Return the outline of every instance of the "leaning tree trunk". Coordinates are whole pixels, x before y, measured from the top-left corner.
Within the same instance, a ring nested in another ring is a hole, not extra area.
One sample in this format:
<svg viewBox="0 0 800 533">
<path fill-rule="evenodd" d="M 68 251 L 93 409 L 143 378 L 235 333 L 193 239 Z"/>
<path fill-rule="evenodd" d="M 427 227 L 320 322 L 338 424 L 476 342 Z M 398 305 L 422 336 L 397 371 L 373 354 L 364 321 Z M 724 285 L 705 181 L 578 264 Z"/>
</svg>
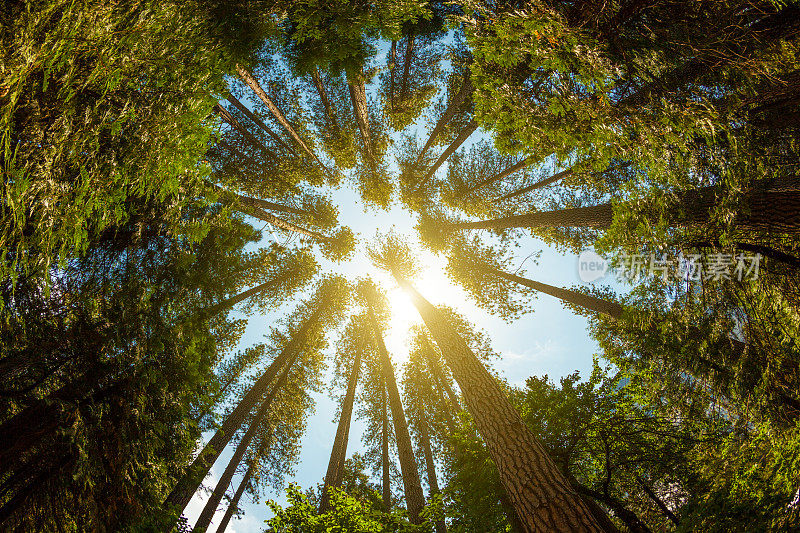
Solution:
<svg viewBox="0 0 800 533">
<path fill-rule="evenodd" d="M 281 138 L 257 116 L 245 106 L 234 96 L 229 91 L 226 95 L 226 99 L 230 102 L 243 114 L 258 126 L 282 147 L 290 153 L 291 155 L 296 156 L 296 152 Z"/>
<path fill-rule="evenodd" d="M 248 130 L 226 109 L 220 105 L 216 105 L 215 109 L 222 119 L 237 131 L 253 146 L 265 153 L 268 157 L 274 161 L 278 161 L 278 158 L 273 151 L 268 148 L 261 142 Z"/>
<path fill-rule="evenodd" d="M 392 365 L 378 324 L 371 306 L 369 310 L 370 320 L 381 361 L 382 369 L 386 382 L 386 386 L 393 422 L 404 487 L 404 492 L 410 520 L 414 525 L 422 522 L 420 514 L 425 504 L 423 492 L 408 428 Z"/>
<path fill-rule="evenodd" d="M 400 88 L 400 101 L 404 103 L 407 98 L 410 73 L 410 66 L 413 59 L 415 35 L 412 28 L 407 37 L 404 58 L 404 65 Z"/>
<path fill-rule="evenodd" d="M 490 184 L 497 182 L 522 169 L 530 165 L 534 161 L 532 157 L 526 157 L 516 163 L 496 174 L 478 183 L 455 195 L 455 199 L 459 199 L 469 195 L 481 188 Z"/>
<path fill-rule="evenodd" d="M 526 532 L 598 532 L 603 531 L 593 516 L 589 507 L 578 495 L 508 400 L 497 382 L 480 362 L 445 316 L 426 300 L 397 271 L 393 273 L 400 286 L 408 292 L 427 327 L 436 341 L 462 391 L 467 406 L 498 470 L 502 482 Z"/>
<path fill-rule="evenodd" d="M 347 391 L 343 404 L 326 475 L 319 508 L 319 512 L 323 513 L 329 510 L 330 496 L 329 487 L 339 488 L 342 482 L 343 466 L 346 457 L 346 453 L 356 389 L 360 372 L 361 352 L 357 350 L 349 378 Z"/>
<path fill-rule="evenodd" d="M 359 74 L 356 82 L 348 82 L 348 87 L 351 99 L 351 102 L 364 146 L 368 164 L 374 169 L 377 163 L 377 159 L 373 150 L 373 144 L 371 136 L 370 129 L 365 86 L 363 75 Z"/>
<path fill-rule="evenodd" d="M 287 362 L 278 379 L 254 416 L 247 430 L 239 442 L 215 488 L 205 505 L 192 531 L 199 533 L 205 533 L 221 501 L 231 482 L 236 471 L 258 430 L 265 421 L 275 398 L 288 379 L 291 369 L 300 354 L 296 354 Z"/>
<path fill-rule="evenodd" d="M 260 400 L 272 384 L 281 368 L 291 359 L 299 349 L 310 329 L 316 325 L 322 310 L 318 308 L 305 320 L 280 353 L 227 417 L 211 439 L 193 461 L 176 484 L 164 502 L 164 508 L 174 508 L 182 513 L 213 464 Z"/>
<path fill-rule="evenodd" d="M 338 123 L 331 103 L 318 70 L 315 65 L 311 73 L 311 77 L 316 90 L 320 98 L 328 124 L 331 128 L 338 129 Z"/>
<path fill-rule="evenodd" d="M 390 60 L 391 66 L 390 71 L 389 94 L 390 111 L 394 113 L 395 108 L 394 101 L 395 72 L 397 64 L 396 60 L 397 56 L 397 42 L 394 40 L 392 40 L 390 50 Z"/>
<path fill-rule="evenodd" d="M 255 93 L 267 107 L 276 119 L 305 152 L 313 158 L 320 166 L 325 167 L 315 154 L 301 138 L 297 133 L 294 128 L 274 102 L 269 97 L 257 81 L 253 78 L 249 72 L 239 65 L 237 65 L 237 71 L 242 79 Z"/>
<path fill-rule="evenodd" d="M 422 189 L 433 176 L 438 169 L 463 143 L 477 129 L 478 125 L 475 119 L 472 119 L 464 128 L 457 137 L 441 155 L 420 182 L 415 190 L 418 192 Z"/>
<path fill-rule="evenodd" d="M 382 421 L 381 443 L 382 479 L 382 494 L 385 512 L 390 512 L 391 508 L 391 484 L 389 464 L 388 420 L 386 390 L 385 381 L 381 376 Z"/>
<path fill-rule="evenodd" d="M 426 143 L 418 155 L 414 167 L 415 168 L 420 164 L 427 152 L 450 121 L 462 106 L 471 96 L 474 90 L 468 73 L 467 73 L 459 91 L 449 103 L 443 114 L 439 119 L 430 134 Z"/>
<path fill-rule="evenodd" d="M 574 172 L 573 167 L 559 172 L 547 178 L 525 187 L 523 187 L 499 198 L 497 201 L 501 201 L 513 198 L 534 190 L 547 186 L 573 174 Z"/>
<path fill-rule="evenodd" d="M 429 431 L 424 408 L 419 401 L 418 409 L 420 416 L 419 425 L 420 423 L 420 438 L 426 466 L 426 471 L 429 488 L 429 497 L 433 496 L 440 493 L 431 446 Z M 435 533 L 445 533 L 447 530 L 446 524 L 443 519 L 437 519 L 434 523 Z"/>
<path fill-rule="evenodd" d="M 742 196 L 740 204 L 741 208 L 736 216 L 735 224 L 739 229 L 795 234 L 800 233 L 800 180 L 794 177 L 755 182 L 753 188 Z M 609 203 L 593 206 L 532 213 L 482 221 L 453 223 L 449 225 L 454 230 L 473 229 L 491 229 L 549 227 L 587 227 L 597 229 L 607 229 L 613 221 L 613 206 Z M 667 212 L 671 214 L 670 226 L 681 227 L 698 226 L 709 222 L 712 213 L 719 203 L 716 187 L 711 186 L 679 193 Z"/>
<path fill-rule="evenodd" d="M 248 468 L 241 482 L 229 504 L 229 505 L 215 533 L 224 533 L 231 519 L 238 509 L 238 504 L 254 472 L 255 468 L 254 463 L 251 463 Z"/>
</svg>

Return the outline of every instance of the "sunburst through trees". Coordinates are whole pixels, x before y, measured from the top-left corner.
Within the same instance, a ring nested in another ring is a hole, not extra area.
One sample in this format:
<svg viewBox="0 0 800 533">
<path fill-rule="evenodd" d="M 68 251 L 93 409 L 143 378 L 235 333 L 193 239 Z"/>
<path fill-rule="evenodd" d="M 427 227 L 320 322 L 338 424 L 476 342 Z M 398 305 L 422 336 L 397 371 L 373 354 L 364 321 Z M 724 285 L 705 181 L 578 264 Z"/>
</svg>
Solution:
<svg viewBox="0 0 800 533">
<path fill-rule="evenodd" d="M 267 532 L 523 532 L 800 531 L 800 152 L 800 6 L 795 1 L 735 0 L 593 2 L 445 0 L 88 1 L 34 0 L 0 6 L 3 195 L 0 201 L 0 529 L 12 531 L 223 531 L 258 504 Z M 509 382 L 489 326 L 512 322 L 518 336 L 553 303 L 585 318 L 585 372 Z M 334 398 L 334 423 L 314 485 L 292 482 L 320 397 Z M 619 276 L 592 284 L 548 271 L 547 258 L 590 252 Z M 372 214 L 354 225 L 351 208 Z"/>
</svg>

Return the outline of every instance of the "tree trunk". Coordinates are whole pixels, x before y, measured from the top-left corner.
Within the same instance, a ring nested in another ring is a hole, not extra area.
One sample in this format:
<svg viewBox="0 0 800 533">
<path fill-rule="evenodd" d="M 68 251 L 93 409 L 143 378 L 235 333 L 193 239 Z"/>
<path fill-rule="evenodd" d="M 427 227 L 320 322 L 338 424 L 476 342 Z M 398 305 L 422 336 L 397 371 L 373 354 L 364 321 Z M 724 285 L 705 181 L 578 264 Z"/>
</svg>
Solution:
<svg viewBox="0 0 800 533">
<path fill-rule="evenodd" d="M 735 223 L 739 228 L 755 231 L 771 231 L 789 234 L 800 234 L 800 184 L 795 176 L 786 179 L 763 180 L 755 183 L 752 189 L 743 195 Z M 498 229 L 522 227 L 588 227 L 596 229 L 606 229 L 612 224 L 613 209 L 610 203 L 593 206 L 531 213 L 490 220 L 452 224 L 453 229 Z M 718 202 L 716 187 L 710 186 L 680 193 L 673 204 L 671 225 L 689 227 L 707 223 Z"/>
<path fill-rule="evenodd" d="M 390 102 L 390 108 L 393 114 L 395 108 L 394 101 L 395 69 L 396 71 L 397 64 L 396 60 L 397 56 L 397 45 L 395 40 L 392 40 L 391 44 L 390 53 L 390 63 L 391 61 L 390 76 L 389 94 Z"/>
<path fill-rule="evenodd" d="M 586 309 L 605 314 L 613 318 L 617 319 L 621 317 L 623 312 L 623 307 L 618 303 L 575 291 L 552 286 L 491 268 L 482 267 L 478 266 L 478 268 L 498 277 L 520 284 L 538 291 L 555 297 L 565 302 L 582 307 Z"/>
<path fill-rule="evenodd" d="M 500 488 L 499 500 L 504 514 L 511 527 L 512 533 L 524 533 L 526 530 L 515 509 L 503 487 Z"/>
<path fill-rule="evenodd" d="M 408 428 L 392 365 L 378 324 L 371 306 L 369 310 L 371 324 L 381 361 L 383 375 L 385 379 L 400 463 L 404 487 L 404 492 L 410 520 L 412 524 L 420 524 L 422 520 L 420 514 L 425 504 L 423 492 Z"/>
<path fill-rule="evenodd" d="M 330 241 L 330 238 L 316 231 L 311 230 L 282 219 L 257 207 L 249 206 L 240 211 L 268 223 L 280 229 L 291 232 L 302 234 L 318 242 Z"/>
<path fill-rule="evenodd" d="M 373 169 L 376 167 L 376 158 L 373 149 L 373 145 L 370 132 L 369 120 L 365 87 L 363 76 L 360 73 L 356 82 L 348 82 L 348 87 L 355 116 L 362 138 L 368 163 Z"/>
<path fill-rule="evenodd" d="M 474 89 L 469 76 L 469 72 L 467 72 L 461 87 L 458 92 L 449 103 L 443 114 L 438 120 L 425 145 L 417 157 L 414 167 L 415 168 L 420 164 L 427 152 L 450 121 L 456 114 L 465 101 L 471 98 Z"/>
<path fill-rule="evenodd" d="M 237 71 L 242 79 L 255 93 L 267 107 L 276 119 L 305 152 L 313 158 L 323 168 L 325 168 L 316 155 L 299 136 L 293 127 L 280 110 L 268 96 L 257 81 L 251 76 L 249 72 L 239 65 L 237 65 Z"/>
<path fill-rule="evenodd" d="M 391 484 L 389 463 L 388 420 L 386 391 L 385 380 L 381 376 L 382 418 L 382 448 L 381 452 L 382 466 L 382 493 L 385 512 L 390 512 L 391 508 Z"/>
<path fill-rule="evenodd" d="M 455 195 L 456 200 L 469 195 L 478 189 L 501 180 L 514 173 L 530 165 L 533 161 L 533 157 L 527 157 L 522 159 L 513 165 L 494 175 L 468 188 L 464 191 Z"/>
<path fill-rule="evenodd" d="M 426 359 L 430 370 L 435 382 L 439 387 L 440 389 L 445 391 L 452 405 L 453 409 L 456 413 L 461 411 L 461 406 L 457 396 L 446 377 L 445 377 L 441 367 L 430 355 Z M 433 351 L 434 347 L 430 345 L 426 336 L 425 341 L 429 350 Z"/>
<path fill-rule="evenodd" d="M 184 473 L 164 502 L 164 507 L 174 507 L 182 513 L 213 464 L 236 432 L 242 425 L 255 406 L 273 383 L 278 372 L 295 354 L 300 348 L 311 328 L 315 326 L 323 309 L 318 308 L 305 320 L 297 331 L 262 375 L 239 402 L 236 407 L 225 419 L 212 438 L 204 447 Z"/>
<path fill-rule="evenodd" d="M 326 119 L 330 127 L 338 130 L 338 123 L 334 112 L 323 83 L 322 79 L 316 66 L 315 65 L 311 73 L 311 77 L 317 92 L 323 105 Z"/>
<path fill-rule="evenodd" d="M 226 99 L 230 102 L 243 114 L 258 126 L 282 147 L 288 151 L 291 155 L 295 156 L 297 155 L 295 151 L 257 116 L 245 106 L 234 96 L 229 91 L 226 95 Z"/>
<path fill-rule="evenodd" d="M 328 489 L 332 487 L 339 488 L 342 482 L 343 470 L 343 465 L 346 458 L 349 431 L 351 422 L 355 394 L 360 372 L 361 352 L 357 350 L 350 374 L 347 391 L 343 404 L 326 475 L 319 508 L 319 512 L 323 513 L 329 510 L 330 497 Z"/>
<path fill-rule="evenodd" d="M 215 109 L 222 119 L 241 134 L 252 145 L 263 152 L 274 161 L 278 161 L 278 157 L 268 148 L 262 143 L 248 130 L 226 109 L 220 105 L 216 105 Z"/>
<path fill-rule="evenodd" d="M 457 137 L 441 155 L 423 178 L 416 188 L 417 193 L 421 190 L 433 176 L 438 169 L 463 143 L 477 129 L 478 125 L 475 119 L 472 119 L 464 128 Z"/>
<path fill-rule="evenodd" d="M 535 183 L 512 192 L 501 197 L 496 201 L 501 201 L 516 197 L 531 191 L 537 189 L 547 186 L 573 174 L 574 172 L 572 168 L 567 169 L 557 173 L 548 178 L 539 181 Z"/>
<path fill-rule="evenodd" d="M 401 103 L 407 100 L 410 71 L 410 66 L 413 59 L 415 35 L 412 28 L 407 37 L 404 58 L 404 63 L 403 74 L 401 79 L 400 96 Z"/>
<path fill-rule="evenodd" d="M 680 522 L 678 518 L 667 506 L 644 481 L 641 477 L 637 475 L 636 480 L 648 496 L 658 507 L 665 516 L 676 526 L 680 525 Z"/>
<path fill-rule="evenodd" d="M 241 482 L 229 504 L 229 505 L 215 533 L 224 533 L 231 519 L 238 509 L 238 504 L 254 472 L 255 468 L 254 463 L 249 465 L 248 469 L 243 477 Z"/>
<path fill-rule="evenodd" d="M 252 206 L 279 212 L 296 214 L 306 216 L 311 218 L 315 217 L 313 213 L 305 210 L 257 198 L 236 194 L 240 201 Z"/>
<path fill-rule="evenodd" d="M 408 292 L 427 327 L 436 341 L 463 393 L 467 406 L 499 472 L 501 480 L 526 532 L 598 532 L 602 530 L 587 505 L 568 482 L 505 396 L 497 382 L 475 356 L 463 339 L 441 313 L 426 300 L 398 272 L 393 272 L 400 286 Z"/>
<path fill-rule="evenodd" d="M 214 514 L 230 484 L 236 471 L 258 430 L 265 421 L 275 398 L 288 379 L 291 369 L 299 355 L 297 351 L 294 356 L 286 363 L 279 377 L 254 416 L 247 430 L 239 442 L 215 488 L 203 509 L 192 531 L 199 533 L 204 533 L 210 524 Z"/>
<path fill-rule="evenodd" d="M 440 493 L 431 446 L 429 432 L 425 412 L 421 402 L 419 402 L 418 409 L 420 413 L 420 438 L 423 450 L 423 454 L 425 459 L 427 479 L 429 487 L 429 497 Z M 447 530 L 446 524 L 443 519 L 439 519 L 434 522 L 435 533 L 445 533 Z"/>
</svg>

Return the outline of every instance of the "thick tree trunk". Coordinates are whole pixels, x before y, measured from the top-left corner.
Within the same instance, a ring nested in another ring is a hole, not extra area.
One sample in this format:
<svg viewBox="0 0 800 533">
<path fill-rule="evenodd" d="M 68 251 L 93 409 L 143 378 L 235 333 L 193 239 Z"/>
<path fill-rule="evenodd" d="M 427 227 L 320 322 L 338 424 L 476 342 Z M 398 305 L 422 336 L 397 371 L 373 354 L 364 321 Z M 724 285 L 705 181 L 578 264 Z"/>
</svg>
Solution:
<svg viewBox="0 0 800 533">
<path fill-rule="evenodd" d="M 258 126 L 282 147 L 288 151 L 291 155 L 295 156 L 297 155 L 295 151 L 257 116 L 245 106 L 234 96 L 229 91 L 226 96 L 226 99 L 230 102 L 243 114 Z"/>
<path fill-rule="evenodd" d="M 390 512 L 391 508 L 391 484 L 389 464 L 388 420 L 386 390 L 385 381 L 381 376 L 382 420 L 382 431 L 381 435 L 382 439 L 381 445 L 382 477 L 382 494 L 385 512 Z"/>
<path fill-rule="evenodd" d="M 478 127 L 477 121 L 473 119 L 465 127 L 456 138 L 441 155 L 420 182 L 415 190 L 418 192 L 422 189 L 433 176 L 440 166 L 461 146 Z"/>
<path fill-rule="evenodd" d="M 361 360 L 361 352 L 357 351 L 355 355 L 353 365 L 350 373 L 346 395 L 343 404 L 326 475 L 319 508 L 319 513 L 324 513 L 329 509 L 330 497 L 328 489 L 332 487 L 339 488 L 342 482 L 343 466 L 346 456 L 348 440 L 356 389 L 359 377 Z"/>
<path fill-rule="evenodd" d="M 300 353 L 296 354 L 287 362 L 274 385 L 254 416 L 247 430 L 237 445 L 224 471 L 202 511 L 192 531 L 199 533 L 205 533 L 219 505 L 233 478 L 238 467 L 257 432 L 265 421 L 275 398 L 286 382 L 292 368 Z"/>
<path fill-rule="evenodd" d="M 522 169 L 528 166 L 533 162 L 533 158 L 527 157 L 522 159 L 513 165 L 494 175 L 468 188 L 464 191 L 454 196 L 458 199 L 468 196 L 477 190 L 487 185 L 497 182 Z"/>
<path fill-rule="evenodd" d="M 414 167 L 416 168 L 421 162 L 427 152 L 450 121 L 462 106 L 471 96 L 474 90 L 469 75 L 468 71 L 458 92 L 449 103 L 443 114 L 439 119 L 431 132 L 425 145 L 418 155 Z"/>
<path fill-rule="evenodd" d="M 213 464 L 260 400 L 271 386 L 279 371 L 300 349 L 310 329 L 315 326 L 323 309 L 317 309 L 302 324 L 267 369 L 240 401 L 234 409 L 225 419 L 214 435 L 186 470 L 164 502 L 164 507 L 173 507 L 181 513 L 189 502 Z"/>
<path fill-rule="evenodd" d="M 254 472 L 255 468 L 254 463 L 249 465 L 249 466 L 226 510 L 226 511 L 217 528 L 216 533 L 224 533 L 231 519 L 236 512 L 237 511 L 239 502 Z"/>
<path fill-rule="evenodd" d="M 423 492 L 405 415 L 391 362 L 378 324 L 371 306 L 369 309 L 370 319 L 378 351 L 380 355 L 383 374 L 385 379 L 400 463 L 404 487 L 404 492 L 410 521 L 414 524 L 418 524 L 422 522 L 420 514 L 425 504 Z"/>
<path fill-rule="evenodd" d="M 274 102 L 269 97 L 257 81 L 251 76 L 249 72 L 239 65 L 237 65 L 237 71 L 242 79 L 256 94 L 267 107 L 276 119 L 305 152 L 309 155 L 325 170 L 325 167 L 316 155 L 300 137 L 297 133 L 294 128 Z"/>
<path fill-rule="evenodd" d="M 359 75 L 358 80 L 348 83 L 348 87 L 355 116 L 362 138 L 368 163 L 373 169 L 376 167 L 376 157 L 373 151 L 373 144 L 371 136 L 370 129 L 365 86 L 363 76 Z"/>
<path fill-rule="evenodd" d="M 526 532 L 598 532 L 602 530 L 587 505 L 574 490 L 540 443 L 525 425 L 520 416 L 507 399 L 497 382 L 475 356 L 463 339 L 441 313 L 426 300 L 398 273 L 394 273 L 398 282 L 410 295 L 422 318 L 438 345 L 463 393 L 467 406 L 499 472 L 501 480 Z"/>
<path fill-rule="evenodd" d="M 552 286 L 491 268 L 477 266 L 481 269 L 503 279 L 514 282 L 555 297 L 565 302 L 572 304 L 594 311 L 605 314 L 616 319 L 621 317 L 623 312 L 623 307 L 618 303 L 575 291 Z"/>
<path fill-rule="evenodd" d="M 755 231 L 770 231 L 789 234 L 800 234 L 800 183 L 796 177 L 756 182 L 751 190 L 743 195 L 735 222 L 739 228 Z M 610 203 L 593 206 L 532 213 L 476 222 L 465 222 L 452 224 L 452 229 L 500 229 L 516 227 L 587 227 L 597 229 L 606 229 L 612 224 L 613 209 Z M 687 227 L 701 225 L 708 222 L 711 214 L 718 204 L 716 187 L 710 186 L 681 193 L 673 203 L 671 225 Z"/>
<path fill-rule="evenodd" d="M 559 172 L 545 179 L 507 194 L 499 198 L 497 201 L 501 201 L 513 198 L 534 190 L 547 186 L 573 174 L 574 172 L 572 168 L 570 168 Z"/>
</svg>

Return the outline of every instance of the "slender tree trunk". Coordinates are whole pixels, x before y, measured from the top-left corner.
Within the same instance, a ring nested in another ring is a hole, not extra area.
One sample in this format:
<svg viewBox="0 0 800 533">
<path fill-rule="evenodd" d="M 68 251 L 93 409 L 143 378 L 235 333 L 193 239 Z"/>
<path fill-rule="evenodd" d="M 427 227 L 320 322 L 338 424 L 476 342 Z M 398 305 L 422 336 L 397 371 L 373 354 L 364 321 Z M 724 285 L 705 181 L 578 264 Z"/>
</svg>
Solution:
<svg viewBox="0 0 800 533">
<path fill-rule="evenodd" d="M 296 214 L 312 218 L 315 216 L 312 212 L 298 208 L 281 204 L 266 200 L 237 194 L 237 196 L 243 203 L 264 209 L 286 213 Z"/>
<path fill-rule="evenodd" d="M 461 412 L 461 406 L 457 396 L 444 374 L 439 364 L 432 357 L 428 356 L 426 359 L 435 383 L 437 384 L 440 390 L 444 390 L 448 397 L 452 405 L 453 410 L 456 412 Z M 433 351 L 434 347 L 428 343 L 427 337 L 425 340 L 429 350 Z"/>
<path fill-rule="evenodd" d="M 378 324 L 371 306 L 369 311 L 372 327 L 380 358 L 391 410 L 395 435 L 403 480 L 405 497 L 410 520 L 414 524 L 419 524 L 422 520 L 420 514 L 425 504 L 423 492 L 408 428 L 392 365 Z"/>
<path fill-rule="evenodd" d="M 390 72 L 390 83 L 389 87 L 390 103 L 390 108 L 393 113 L 395 109 L 394 98 L 395 75 L 395 71 L 397 66 L 397 42 L 393 39 L 391 43 L 390 56 L 391 67 Z"/>
<path fill-rule="evenodd" d="M 226 95 L 226 99 L 230 102 L 243 114 L 258 126 L 282 147 L 288 151 L 291 155 L 295 156 L 297 155 L 295 151 L 257 116 L 245 106 L 234 96 L 229 91 Z"/>
<path fill-rule="evenodd" d="M 621 317 L 623 312 L 623 307 L 618 303 L 575 291 L 552 286 L 491 268 L 477 266 L 477 267 L 498 277 L 520 284 L 538 291 L 555 297 L 565 302 L 582 307 L 586 309 L 605 314 L 613 318 L 617 319 Z"/>
<path fill-rule="evenodd" d="M 219 505 L 233 478 L 238 467 L 257 432 L 265 421 L 275 398 L 286 382 L 292 367 L 300 354 L 296 352 L 294 356 L 286 363 L 279 377 L 253 418 L 247 430 L 237 445 L 224 471 L 202 511 L 193 530 L 198 533 L 205 533 Z"/>
<path fill-rule="evenodd" d="M 316 155 L 300 137 L 278 107 L 269 97 L 257 81 L 251 76 L 249 72 L 239 65 L 237 65 L 237 71 L 244 82 L 251 87 L 251 88 L 267 107 L 276 119 L 305 152 L 309 155 L 325 170 L 325 167 Z"/>
<path fill-rule="evenodd" d="M 427 152 L 450 121 L 462 106 L 471 96 L 474 90 L 468 72 L 464 78 L 462 85 L 458 92 L 449 103 L 443 114 L 439 119 L 431 132 L 425 145 L 418 155 L 414 167 L 416 168 L 421 162 Z"/>
<path fill-rule="evenodd" d="M 232 308 L 239 303 L 253 296 L 266 291 L 278 284 L 279 280 L 269 280 L 253 287 L 223 301 L 208 307 L 202 312 L 205 316 L 209 318 Z"/>
<path fill-rule="evenodd" d="M 215 533 L 224 533 L 231 519 L 238 509 L 238 504 L 254 472 L 255 468 L 254 463 L 249 465 L 249 466 L 233 497 L 230 502 L 228 507 Z"/>
<path fill-rule="evenodd" d="M 374 170 L 377 160 L 373 149 L 373 145 L 371 137 L 364 78 L 360 73 L 356 82 L 349 82 L 348 85 L 351 101 L 359 130 L 361 134 L 365 149 L 366 156 L 369 164 Z"/>
<path fill-rule="evenodd" d="M 381 376 L 382 420 L 382 447 L 381 451 L 382 467 L 382 493 L 385 512 L 390 512 L 391 508 L 391 484 L 389 464 L 388 419 L 385 379 Z"/>
<path fill-rule="evenodd" d="M 440 156 L 418 185 L 416 191 L 419 192 L 433 176 L 438 169 L 463 143 L 477 129 L 478 125 L 475 119 L 473 119 L 467 124 L 457 137 Z"/>
<path fill-rule="evenodd" d="M 164 502 L 166 508 L 172 507 L 182 512 L 202 482 L 204 478 L 222 451 L 272 384 L 278 372 L 300 349 L 310 330 L 316 325 L 322 311 L 319 307 L 302 324 L 272 363 L 240 401 L 234 409 L 225 419 L 212 438 L 204 447 L 184 473 Z"/>
<path fill-rule="evenodd" d="M 410 30 L 406 40 L 406 44 L 404 58 L 404 63 L 403 74 L 401 79 L 400 96 L 401 101 L 404 103 L 408 96 L 408 90 L 410 71 L 410 66 L 413 60 L 414 46 L 415 36 L 413 30 Z"/>
<path fill-rule="evenodd" d="M 526 157 L 511 166 L 496 174 L 468 188 L 464 191 L 454 196 L 458 199 L 468 196 L 477 190 L 487 185 L 497 182 L 522 169 L 533 163 L 533 157 Z"/>
<path fill-rule="evenodd" d="M 525 187 L 519 189 L 503 196 L 496 201 L 501 201 L 513 198 L 534 190 L 547 186 L 573 174 L 574 172 L 572 168 L 570 168 L 559 172 L 547 178 Z"/>
<path fill-rule="evenodd" d="M 257 207 L 251 206 L 242 210 L 242 212 L 272 225 L 283 230 L 304 235 L 318 242 L 330 241 L 330 238 L 316 231 L 305 228 L 280 218 Z"/>
<path fill-rule="evenodd" d="M 680 525 L 680 521 L 677 517 L 658 496 L 641 477 L 637 475 L 636 480 L 648 496 L 658 507 L 664 515 L 666 517 L 676 526 Z"/>
<path fill-rule="evenodd" d="M 423 454 L 425 459 L 427 479 L 429 487 L 429 497 L 440 493 L 431 446 L 430 437 L 424 408 L 420 403 L 417 408 L 420 414 L 420 438 L 423 450 Z M 443 519 L 439 519 L 434 522 L 435 533 L 445 533 L 447 530 L 446 524 Z"/>
<path fill-rule="evenodd" d="M 222 119 L 241 134 L 249 143 L 264 153 L 275 162 L 278 158 L 273 151 L 268 148 L 262 143 L 248 130 L 226 109 L 220 105 L 216 105 L 215 109 Z"/>
<path fill-rule="evenodd" d="M 574 490 L 540 443 L 526 426 L 519 414 L 510 403 L 496 381 L 475 356 L 466 343 L 443 315 L 426 300 L 399 273 L 394 272 L 395 277 L 402 288 L 408 292 L 427 327 L 433 336 L 460 386 L 468 408 L 498 470 L 502 482 L 526 532 L 598 532 L 602 530 L 587 505 Z"/>
<path fill-rule="evenodd" d="M 602 204 L 597 206 L 593 206 L 523 214 L 496 219 L 471 222 L 464 222 L 452 224 L 453 229 L 500 229 L 522 227 L 588 227 L 596 229 L 606 229 L 611 225 L 613 213 L 612 204 Z"/>
<path fill-rule="evenodd" d="M 332 104 L 331 104 L 324 86 L 323 81 L 315 65 L 311 73 L 311 77 L 317 92 L 323 105 L 326 119 L 332 128 L 338 129 L 338 125 Z"/>
<path fill-rule="evenodd" d="M 348 440 L 356 389 L 359 377 L 361 360 L 361 354 L 360 350 L 356 352 L 348 383 L 348 387 L 343 404 L 326 475 L 324 481 L 324 485 L 318 512 L 323 513 L 329 510 L 330 496 L 328 488 L 332 487 L 339 488 L 342 482 L 343 466 L 346 456 Z"/>
</svg>

